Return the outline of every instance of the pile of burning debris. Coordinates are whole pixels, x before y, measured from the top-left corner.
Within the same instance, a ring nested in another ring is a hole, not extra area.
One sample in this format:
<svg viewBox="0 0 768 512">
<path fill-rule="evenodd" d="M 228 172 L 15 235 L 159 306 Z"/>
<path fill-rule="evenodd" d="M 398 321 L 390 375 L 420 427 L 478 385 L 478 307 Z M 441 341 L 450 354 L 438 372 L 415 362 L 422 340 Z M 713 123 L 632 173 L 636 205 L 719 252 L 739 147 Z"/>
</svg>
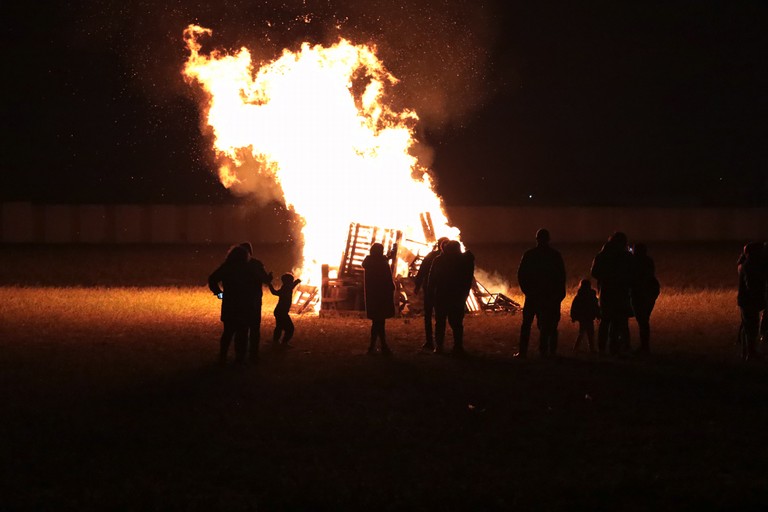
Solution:
<svg viewBox="0 0 768 512">
<path fill-rule="evenodd" d="M 420 215 L 426 243 L 403 238 L 403 232 L 399 230 L 363 225 L 354 222 L 350 224 L 345 248 L 340 265 L 336 269 L 327 264 L 322 265 L 322 279 L 320 287 L 302 284 L 297 287 L 291 311 L 300 314 L 316 310 L 319 301 L 319 316 L 365 316 L 362 261 L 369 253 L 371 245 L 377 242 L 384 246 L 396 286 L 397 308 L 399 316 L 415 316 L 423 313 L 423 302 L 420 295 L 414 292 L 416 274 L 426 254 L 431 251 L 436 241 L 430 217 L 427 213 Z M 482 284 L 475 279 L 466 303 L 466 311 L 470 313 L 486 312 L 491 313 L 501 312 L 513 314 L 522 309 L 519 304 L 504 294 L 491 292 Z M 402 268 L 405 263 L 407 270 L 399 273 L 398 268 Z"/>
</svg>

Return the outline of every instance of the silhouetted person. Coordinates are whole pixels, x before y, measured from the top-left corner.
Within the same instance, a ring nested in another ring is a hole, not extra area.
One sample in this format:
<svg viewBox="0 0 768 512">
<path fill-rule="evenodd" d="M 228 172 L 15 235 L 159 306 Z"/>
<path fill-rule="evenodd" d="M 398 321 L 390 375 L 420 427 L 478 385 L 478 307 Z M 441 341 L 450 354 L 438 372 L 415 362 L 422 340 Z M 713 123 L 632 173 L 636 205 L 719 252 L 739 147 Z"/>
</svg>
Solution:
<svg viewBox="0 0 768 512">
<path fill-rule="evenodd" d="M 253 306 L 257 289 L 260 290 L 261 284 L 255 277 L 249 266 L 247 252 L 241 245 L 231 248 L 225 260 L 208 278 L 209 289 L 222 300 L 221 317 L 224 327 L 220 342 L 220 353 L 219 358 L 221 363 L 226 362 L 228 348 L 233 336 L 235 337 L 235 358 L 238 363 L 243 363 L 246 359 L 248 328 L 252 320 Z"/>
<path fill-rule="evenodd" d="M 424 298 L 423 303 L 425 334 L 426 340 L 422 347 L 423 350 L 433 350 L 434 346 L 433 329 L 432 320 L 434 308 L 434 299 L 430 293 L 426 284 L 434 261 L 442 252 L 442 245 L 449 240 L 443 236 L 436 242 L 432 251 L 425 256 L 415 277 L 415 282 L 414 293 L 417 295 L 422 287 L 424 291 Z"/>
<path fill-rule="evenodd" d="M 610 353 L 617 353 L 628 349 L 629 329 L 628 320 L 632 315 L 630 292 L 632 277 L 633 258 L 627 247 L 627 236 L 621 232 L 615 232 L 593 260 L 591 271 L 592 276 L 597 280 L 598 286 L 601 319 L 598 332 L 598 343 L 599 351 L 604 354 L 607 349 Z"/>
<path fill-rule="evenodd" d="M 635 244 L 632 269 L 633 275 L 631 286 L 631 303 L 638 326 L 640 338 L 640 346 L 637 350 L 641 353 L 650 353 L 650 317 L 660 292 L 660 285 L 655 275 L 655 265 L 653 259 L 647 255 L 647 247 L 643 244 Z"/>
<path fill-rule="evenodd" d="M 539 349 L 541 356 L 555 355 L 558 335 L 557 328 L 560 317 L 560 305 L 565 296 L 565 269 L 561 254 L 549 245 L 550 235 L 547 229 L 539 229 L 536 234 L 537 245 L 524 253 L 517 271 L 518 283 L 525 297 L 519 345 L 519 351 L 514 357 L 525 358 L 527 354 L 532 324 L 535 317 L 540 334 Z"/>
<path fill-rule="evenodd" d="M 571 304 L 570 315 L 572 322 L 578 322 L 579 330 L 573 349 L 577 350 L 583 338 L 587 336 L 589 351 L 594 353 L 596 349 L 594 343 L 594 320 L 599 318 L 599 306 L 596 291 L 592 289 L 590 280 L 585 279 L 580 282 L 580 286 Z"/>
<path fill-rule="evenodd" d="M 452 352 L 457 355 L 464 354 L 463 337 L 463 323 L 466 301 L 474 280 L 474 255 L 469 251 L 462 253 L 460 242 L 452 240 L 443 243 L 442 254 L 436 257 L 432 266 L 427 283 L 427 292 L 433 297 L 435 310 L 435 352 L 440 354 L 443 350 L 446 328 L 446 321 L 450 325 L 453 336 L 453 342 Z"/>
<path fill-rule="evenodd" d="M 293 336 L 294 332 L 294 325 L 290 317 L 289 313 L 292 302 L 294 288 L 302 281 L 297 279 L 295 280 L 293 274 L 289 273 L 285 273 L 281 277 L 282 286 L 279 290 L 274 288 L 271 282 L 269 288 L 272 294 L 279 297 L 278 302 L 274 310 L 275 321 L 276 323 L 273 335 L 273 342 L 276 346 L 279 342 L 283 347 L 289 347 L 289 343 Z M 280 342 L 281 334 L 284 338 Z"/>
<path fill-rule="evenodd" d="M 372 320 L 370 343 L 367 353 L 372 354 L 376 352 L 376 340 L 379 339 L 381 354 L 388 355 L 392 353 L 386 342 L 385 325 L 385 319 L 394 317 L 395 313 L 394 296 L 395 286 L 387 257 L 384 256 L 383 245 L 375 242 L 370 249 L 370 254 L 361 262 L 364 269 L 364 293 L 367 318 Z"/>
<path fill-rule="evenodd" d="M 761 247 L 759 243 L 752 242 L 745 245 L 743 253 L 744 257 L 738 268 L 739 284 L 737 301 L 741 314 L 743 332 L 742 337 L 742 356 L 743 360 L 757 359 L 756 343 L 759 331 L 760 312 L 766 308 L 766 276 L 760 259 Z"/>
<path fill-rule="evenodd" d="M 760 339 L 762 343 L 768 343 L 768 284 L 766 284 L 766 306 L 763 312 L 760 327 Z M 762 263 L 763 274 L 768 282 L 768 241 L 763 244 L 761 259 Z"/>
<path fill-rule="evenodd" d="M 255 291 L 254 299 L 252 303 L 249 325 L 249 346 L 248 351 L 250 359 L 254 361 L 258 359 L 260 339 L 260 330 L 262 315 L 262 297 L 263 295 L 262 284 L 266 284 L 271 283 L 273 277 L 271 273 L 267 273 L 262 262 L 257 259 L 253 258 L 253 252 L 251 242 L 244 242 L 239 245 L 246 250 L 248 255 L 248 265 L 255 278 L 259 283 L 258 287 Z"/>
</svg>

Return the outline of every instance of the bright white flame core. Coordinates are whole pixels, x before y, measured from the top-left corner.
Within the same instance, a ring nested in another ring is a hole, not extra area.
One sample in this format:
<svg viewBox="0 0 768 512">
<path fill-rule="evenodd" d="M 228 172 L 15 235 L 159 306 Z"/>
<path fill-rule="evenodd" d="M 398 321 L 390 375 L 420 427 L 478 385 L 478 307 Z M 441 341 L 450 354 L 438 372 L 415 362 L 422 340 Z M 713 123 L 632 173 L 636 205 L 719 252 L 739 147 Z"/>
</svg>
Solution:
<svg viewBox="0 0 768 512">
<path fill-rule="evenodd" d="M 212 34 L 209 29 L 191 25 L 183 33 L 190 53 L 183 75 L 190 81 L 196 81 L 208 94 L 206 123 L 213 129 L 215 151 L 223 162 L 219 172 L 222 183 L 229 188 L 245 177 L 237 173 L 247 154 L 263 164 L 261 172 L 271 173 L 282 189 L 286 204 L 303 218 L 304 258 L 302 275 L 305 281 L 318 279 L 319 264 L 337 265 L 341 258 L 350 222 L 404 230 L 405 238 L 423 241 L 424 237 L 419 217 L 420 212 L 431 212 L 436 235 L 458 239 L 460 230 L 449 226 L 440 199 L 433 190 L 429 176 L 409 151 L 414 144 L 413 126 L 418 118 L 413 111 L 394 112 L 383 102 L 385 87 L 398 81 L 387 72 L 371 47 L 353 44 L 343 39 L 329 48 L 304 43 L 298 52 L 284 51 L 281 57 L 254 70 L 249 51 L 243 48 L 231 55 L 215 51 L 208 55 L 200 54 L 199 36 Z"/>
</svg>

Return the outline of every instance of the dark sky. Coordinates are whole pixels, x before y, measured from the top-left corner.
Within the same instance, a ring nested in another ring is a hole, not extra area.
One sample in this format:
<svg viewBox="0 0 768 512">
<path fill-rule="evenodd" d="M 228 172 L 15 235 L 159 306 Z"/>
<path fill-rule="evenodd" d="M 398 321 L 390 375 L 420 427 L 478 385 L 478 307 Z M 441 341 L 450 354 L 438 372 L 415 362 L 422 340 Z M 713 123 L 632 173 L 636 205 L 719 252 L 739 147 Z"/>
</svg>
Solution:
<svg viewBox="0 0 768 512">
<path fill-rule="evenodd" d="M 214 178 L 211 145 L 200 132 L 200 120 L 193 89 L 183 82 L 179 71 L 187 55 L 180 34 L 192 21 L 214 29 L 213 45 L 234 49 L 246 44 L 258 58 L 269 59 L 285 46 L 295 49 L 300 41 L 332 43 L 341 35 L 355 42 L 374 42 L 389 70 L 401 80 L 395 101 L 420 113 L 419 138 L 431 148 L 438 190 L 449 204 L 611 205 L 768 205 L 768 151 L 765 144 L 768 82 L 765 53 L 768 9 L 762 1 L 550 2 L 410 0 L 154 2 L 83 1 L 42 9 L 34 1 L 3 6 L 3 148 L 0 199 L 58 202 L 220 202 L 233 200 Z"/>
</svg>

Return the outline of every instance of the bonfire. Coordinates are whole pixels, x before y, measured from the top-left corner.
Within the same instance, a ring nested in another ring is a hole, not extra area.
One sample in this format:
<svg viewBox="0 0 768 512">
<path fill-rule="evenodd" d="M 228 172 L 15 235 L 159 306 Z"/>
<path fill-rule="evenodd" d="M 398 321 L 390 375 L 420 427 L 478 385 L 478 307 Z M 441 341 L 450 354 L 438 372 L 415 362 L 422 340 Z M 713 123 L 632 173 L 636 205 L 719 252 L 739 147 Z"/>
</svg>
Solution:
<svg viewBox="0 0 768 512">
<path fill-rule="evenodd" d="M 450 225 L 428 169 L 420 164 L 415 154 L 418 144 L 413 132 L 418 118 L 415 111 L 393 109 L 390 96 L 398 81 L 377 57 L 375 46 L 355 44 L 343 39 L 329 47 L 304 43 L 295 52 L 287 49 L 274 61 L 255 64 L 247 47 L 233 52 L 218 50 L 202 53 L 201 38 L 213 35 L 209 29 L 191 24 L 183 33 L 190 54 L 183 70 L 185 78 L 203 89 L 204 128 L 212 133 L 221 184 L 237 193 L 262 193 L 266 190 L 277 190 L 278 199 L 301 218 L 302 258 L 294 272 L 305 284 L 296 291 L 295 310 L 360 310 L 360 299 L 355 291 L 360 254 L 375 241 L 384 243 L 392 253 L 392 273 L 402 284 L 439 236 L 461 241 L 460 230 Z M 399 291 L 401 313 L 416 310 L 404 284 Z M 490 300 L 483 290 L 469 307 L 479 309 Z M 369 238 L 366 243 L 360 235 L 350 247 L 350 234 L 353 227 Z"/>
</svg>

